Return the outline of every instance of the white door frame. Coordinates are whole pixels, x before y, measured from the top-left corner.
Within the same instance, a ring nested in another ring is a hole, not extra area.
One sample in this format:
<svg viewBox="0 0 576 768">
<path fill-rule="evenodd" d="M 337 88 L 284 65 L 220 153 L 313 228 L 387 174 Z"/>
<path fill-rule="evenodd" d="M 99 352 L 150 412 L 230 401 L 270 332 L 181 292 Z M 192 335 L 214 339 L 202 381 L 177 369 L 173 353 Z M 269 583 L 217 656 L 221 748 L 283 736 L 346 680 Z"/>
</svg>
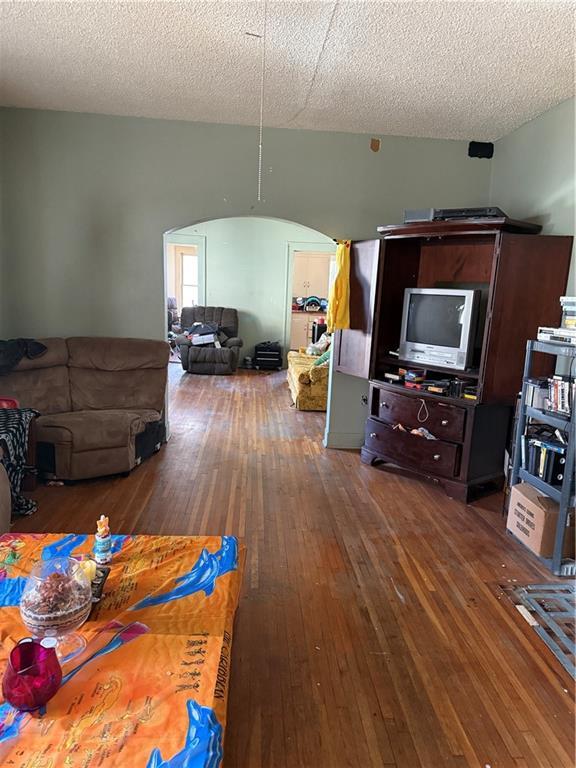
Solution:
<svg viewBox="0 0 576 768">
<path fill-rule="evenodd" d="M 286 309 L 284 321 L 284 349 L 286 355 L 290 345 L 291 322 L 292 300 L 292 291 L 294 256 L 295 252 L 304 252 L 327 253 L 335 255 L 337 246 L 336 242 L 329 243 L 289 241 L 287 243 L 286 270 Z"/>
</svg>

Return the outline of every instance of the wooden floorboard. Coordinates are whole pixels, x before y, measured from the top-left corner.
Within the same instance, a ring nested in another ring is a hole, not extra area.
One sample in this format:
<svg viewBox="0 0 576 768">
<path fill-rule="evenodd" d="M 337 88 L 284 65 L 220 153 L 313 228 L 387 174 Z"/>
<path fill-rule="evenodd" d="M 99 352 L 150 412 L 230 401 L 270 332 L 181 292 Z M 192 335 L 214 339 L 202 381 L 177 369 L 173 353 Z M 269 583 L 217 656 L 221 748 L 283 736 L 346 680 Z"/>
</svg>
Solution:
<svg viewBox="0 0 576 768">
<path fill-rule="evenodd" d="M 161 452 L 125 478 L 102 479 L 65 487 L 40 487 L 34 494 L 41 506 L 35 516 L 16 522 L 14 531 L 92 532 L 99 514 L 109 514 L 114 533 L 233 534 L 246 538 L 248 559 L 235 630 L 225 758 L 225 768 L 463 768 L 573 768 L 573 682 L 498 589 L 497 585 L 555 580 L 519 545 L 505 535 L 498 496 L 470 507 L 453 501 L 432 485 L 361 465 L 357 452 L 325 450 L 321 444 L 325 415 L 292 410 L 284 373 L 262 374 L 242 372 L 234 377 L 193 377 L 170 365 L 171 439 Z"/>
</svg>

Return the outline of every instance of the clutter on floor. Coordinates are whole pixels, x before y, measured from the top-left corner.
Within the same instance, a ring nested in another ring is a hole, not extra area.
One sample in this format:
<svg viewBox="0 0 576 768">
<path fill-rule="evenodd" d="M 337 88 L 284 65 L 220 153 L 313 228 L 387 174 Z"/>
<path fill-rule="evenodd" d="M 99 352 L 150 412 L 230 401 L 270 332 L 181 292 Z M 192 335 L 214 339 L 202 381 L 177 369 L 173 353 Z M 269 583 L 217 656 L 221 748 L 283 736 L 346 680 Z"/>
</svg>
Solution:
<svg viewBox="0 0 576 768">
<path fill-rule="evenodd" d="M 316 342 L 311 343 L 306 349 L 306 354 L 313 356 L 317 355 L 321 355 L 327 351 L 330 346 L 331 342 L 331 336 L 327 333 L 323 333 Z"/>
<path fill-rule="evenodd" d="M 255 345 L 254 354 L 252 361 L 252 367 L 258 370 L 282 370 L 283 360 L 282 348 L 279 342 L 266 341 Z"/>
<path fill-rule="evenodd" d="M 576 665 L 575 660 L 576 648 L 574 640 L 576 633 L 576 582 L 567 581 L 558 583 L 519 585 L 512 582 L 501 586 L 504 593 L 514 604 L 520 614 L 534 630 L 566 670 L 576 679 Z"/>
</svg>

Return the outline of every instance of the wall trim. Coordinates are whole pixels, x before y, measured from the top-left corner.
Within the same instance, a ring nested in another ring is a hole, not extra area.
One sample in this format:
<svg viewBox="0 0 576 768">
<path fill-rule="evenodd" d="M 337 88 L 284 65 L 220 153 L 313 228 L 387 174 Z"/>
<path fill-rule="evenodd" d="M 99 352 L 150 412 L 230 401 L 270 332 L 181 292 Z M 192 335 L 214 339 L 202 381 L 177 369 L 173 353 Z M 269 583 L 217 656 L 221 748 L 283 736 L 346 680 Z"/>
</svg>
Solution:
<svg viewBox="0 0 576 768">
<path fill-rule="evenodd" d="M 322 442 L 325 448 L 344 449 L 360 449 L 364 443 L 364 432 L 351 433 L 347 433 L 328 431 L 325 435 Z"/>
</svg>

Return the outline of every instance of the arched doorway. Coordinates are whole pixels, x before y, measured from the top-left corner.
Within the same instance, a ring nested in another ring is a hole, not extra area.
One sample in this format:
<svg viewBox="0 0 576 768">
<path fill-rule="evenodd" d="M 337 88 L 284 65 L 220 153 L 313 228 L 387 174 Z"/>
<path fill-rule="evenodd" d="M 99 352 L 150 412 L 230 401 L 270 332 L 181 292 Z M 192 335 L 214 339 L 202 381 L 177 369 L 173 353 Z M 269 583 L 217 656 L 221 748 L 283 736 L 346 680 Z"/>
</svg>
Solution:
<svg viewBox="0 0 576 768">
<path fill-rule="evenodd" d="M 165 295 L 168 308 L 168 299 L 174 299 L 178 310 L 189 301 L 199 305 L 233 307 L 238 310 L 240 330 L 244 343 L 243 356 L 251 356 L 254 345 L 262 341 L 280 341 L 285 351 L 293 347 L 297 337 L 293 334 L 292 311 L 292 299 L 296 296 L 305 298 L 306 283 L 296 286 L 294 278 L 294 265 L 300 263 L 304 254 L 330 257 L 335 251 L 335 242 L 329 237 L 308 227 L 282 219 L 252 216 L 243 216 L 210 220 L 171 230 L 164 235 L 165 270 Z M 321 292 L 311 278 L 307 285 L 314 295 Z M 327 297 L 328 285 L 326 280 L 326 288 L 321 298 Z"/>
</svg>

